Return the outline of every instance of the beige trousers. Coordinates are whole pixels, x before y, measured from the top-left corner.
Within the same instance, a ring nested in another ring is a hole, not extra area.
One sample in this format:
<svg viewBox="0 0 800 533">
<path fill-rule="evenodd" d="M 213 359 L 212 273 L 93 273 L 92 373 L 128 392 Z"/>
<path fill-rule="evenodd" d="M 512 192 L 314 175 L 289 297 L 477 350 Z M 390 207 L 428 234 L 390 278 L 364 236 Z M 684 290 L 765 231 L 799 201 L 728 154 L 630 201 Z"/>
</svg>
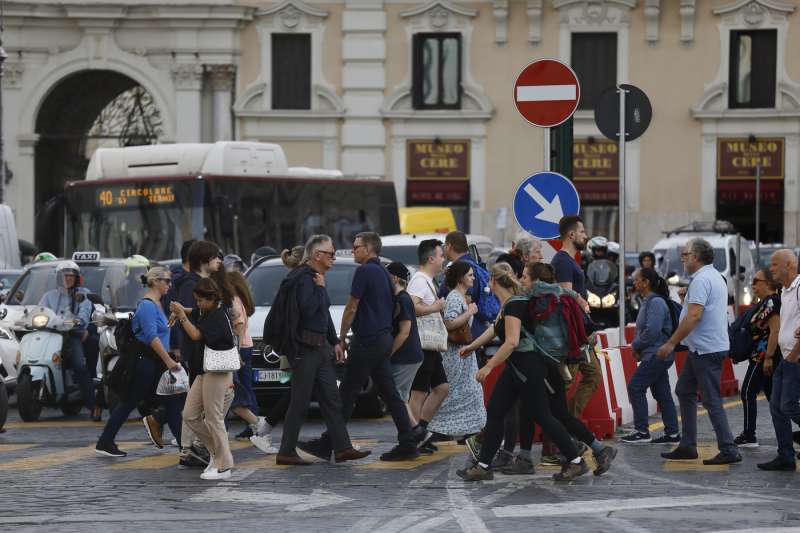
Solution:
<svg viewBox="0 0 800 533">
<path fill-rule="evenodd" d="M 206 447 L 209 451 L 214 460 L 215 467 L 220 470 L 225 470 L 233 467 L 233 459 L 230 449 L 228 436 L 224 420 L 227 409 L 226 401 L 231 399 L 233 391 L 232 372 L 208 373 L 197 376 L 188 393 L 183 412 L 183 418 L 184 422 Z"/>
</svg>

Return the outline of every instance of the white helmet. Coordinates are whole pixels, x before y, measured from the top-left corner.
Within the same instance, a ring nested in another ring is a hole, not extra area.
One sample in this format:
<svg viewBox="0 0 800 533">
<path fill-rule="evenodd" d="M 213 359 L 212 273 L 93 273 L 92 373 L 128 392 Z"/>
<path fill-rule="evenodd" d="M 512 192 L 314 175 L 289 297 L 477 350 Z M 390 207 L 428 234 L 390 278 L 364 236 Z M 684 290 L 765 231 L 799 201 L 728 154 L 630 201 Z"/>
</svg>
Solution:
<svg viewBox="0 0 800 533">
<path fill-rule="evenodd" d="M 620 247 L 619 243 L 613 241 L 609 241 L 607 244 L 607 249 L 609 254 L 613 253 L 619 256 L 620 251 Z"/>
<path fill-rule="evenodd" d="M 596 248 L 607 248 L 609 244 L 607 239 L 603 236 L 595 236 L 588 241 L 586 248 L 592 253 Z"/>
<path fill-rule="evenodd" d="M 75 286 L 80 285 L 80 268 L 77 263 L 70 261 L 63 261 L 56 267 L 56 275 L 57 285 L 64 287 L 64 275 L 69 274 L 74 274 L 76 278 Z"/>
</svg>

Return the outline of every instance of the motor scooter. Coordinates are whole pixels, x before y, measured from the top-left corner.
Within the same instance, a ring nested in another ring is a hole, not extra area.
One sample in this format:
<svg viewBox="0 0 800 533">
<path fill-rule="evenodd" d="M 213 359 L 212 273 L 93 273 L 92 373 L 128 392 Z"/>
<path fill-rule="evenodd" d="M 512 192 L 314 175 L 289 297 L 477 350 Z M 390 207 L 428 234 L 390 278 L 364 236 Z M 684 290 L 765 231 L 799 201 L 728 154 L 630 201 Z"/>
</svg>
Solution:
<svg viewBox="0 0 800 533">
<path fill-rule="evenodd" d="M 618 284 L 617 265 L 608 259 L 602 258 L 593 260 L 588 266 L 586 273 L 586 287 L 588 294 L 587 302 L 590 308 L 590 314 L 593 321 L 603 328 L 616 327 L 620 323 L 618 314 L 619 304 L 617 300 Z"/>
<path fill-rule="evenodd" d="M 0 325 L 5 325 L 22 332 L 17 360 L 18 379 L 16 388 L 18 409 L 21 418 L 27 422 L 38 420 L 43 407 L 59 407 L 65 415 L 76 415 L 84 405 L 79 386 L 72 373 L 64 364 L 68 344 L 64 340 L 69 333 L 79 322 L 75 316 L 70 313 L 57 314 L 50 309 L 39 306 L 26 306 L 17 309 L 11 324 L 4 324 L 4 320 L 0 320 Z"/>
</svg>

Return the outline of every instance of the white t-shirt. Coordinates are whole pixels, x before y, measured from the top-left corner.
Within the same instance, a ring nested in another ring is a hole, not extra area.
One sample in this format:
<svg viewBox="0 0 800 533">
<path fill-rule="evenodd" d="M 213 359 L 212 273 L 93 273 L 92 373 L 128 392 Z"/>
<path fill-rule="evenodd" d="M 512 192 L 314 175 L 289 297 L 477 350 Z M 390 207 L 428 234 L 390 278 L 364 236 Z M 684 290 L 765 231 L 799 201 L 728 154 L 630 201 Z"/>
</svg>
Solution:
<svg viewBox="0 0 800 533">
<path fill-rule="evenodd" d="M 431 305 L 435 303 L 437 299 L 436 295 L 433 291 L 434 283 L 432 278 L 422 271 L 418 271 L 412 276 L 407 289 L 408 294 L 421 300 L 424 305 Z"/>
<path fill-rule="evenodd" d="M 789 287 L 784 289 L 781 295 L 779 342 L 782 354 L 785 357 L 791 352 L 798 340 L 794 336 L 796 331 L 800 326 L 800 303 L 798 300 L 798 284 L 800 284 L 800 275 L 798 275 Z"/>
</svg>

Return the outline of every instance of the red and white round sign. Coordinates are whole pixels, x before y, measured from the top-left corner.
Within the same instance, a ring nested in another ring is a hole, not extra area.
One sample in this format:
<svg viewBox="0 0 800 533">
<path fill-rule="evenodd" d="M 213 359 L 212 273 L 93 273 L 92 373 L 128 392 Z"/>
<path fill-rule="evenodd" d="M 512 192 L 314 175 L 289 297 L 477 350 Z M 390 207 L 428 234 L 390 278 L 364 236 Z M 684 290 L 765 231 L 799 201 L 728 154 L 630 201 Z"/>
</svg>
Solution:
<svg viewBox="0 0 800 533">
<path fill-rule="evenodd" d="M 580 84 L 574 71 L 567 65 L 557 60 L 551 59 L 541 59 L 529 64 L 518 76 L 514 86 L 514 102 L 519 112 L 527 121 L 536 126 L 546 128 L 558 126 L 570 118 L 577 108 L 580 97 Z"/>
</svg>

